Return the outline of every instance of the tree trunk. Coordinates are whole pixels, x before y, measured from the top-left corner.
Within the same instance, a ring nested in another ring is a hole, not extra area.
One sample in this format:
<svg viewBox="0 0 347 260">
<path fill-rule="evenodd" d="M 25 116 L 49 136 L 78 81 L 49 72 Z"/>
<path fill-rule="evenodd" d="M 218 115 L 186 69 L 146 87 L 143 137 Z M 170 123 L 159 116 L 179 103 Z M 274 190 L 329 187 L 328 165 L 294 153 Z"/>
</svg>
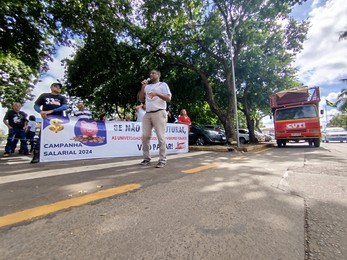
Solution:
<svg viewBox="0 0 347 260">
<path fill-rule="evenodd" d="M 198 73 L 203 81 L 204 82 L 205 90 L 207 94 L 207 101 L 210 107 L 212 112 L 216 114 L 223 125 L 228 143 L 230 144 L 237 140 L 235 129 L 235 119 L 234 98 L 233 94 L 234 92 L 233 88 L 232 73 L 229 67 L 227 70 L 227 75 L 226 86 L 228 90 L 228 103 L 226 111 L 222 110 L 214 100 L 213 91 L 208 79 L 207 75 L 200 71 Z"/>
<path fill-rule="evenodd" d="M 254 119 L 251 118 L 251 112 L 249 108 L 247 100 L 248 100 L 248 96 L 247 98 L 248 92 L 248 88 L 246 87 L 244 91 L 243 98 L 243 110 L 242 110 L 246 118 L 247 127 L 249 131 L 250 144 L 251 143 L 255 143 L 258 141 L 255 136 L 254 132 L 255 124 Z"/>
</svg>

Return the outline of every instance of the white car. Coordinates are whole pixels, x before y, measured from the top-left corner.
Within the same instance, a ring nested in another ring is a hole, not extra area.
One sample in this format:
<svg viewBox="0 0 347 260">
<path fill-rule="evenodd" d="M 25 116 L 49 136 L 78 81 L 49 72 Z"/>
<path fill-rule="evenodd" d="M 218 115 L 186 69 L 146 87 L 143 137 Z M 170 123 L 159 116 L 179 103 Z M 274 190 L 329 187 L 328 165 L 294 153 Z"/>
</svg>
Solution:
<svg viewBox="0 0 347 260">
<path fill-rule="evenodd" d="M 248 129 L 241 128 L 240 130 L 239 128 L 239 139 L 240 143 L 245 144 L 243 143 L 248 143 L 250 139 L 249 138 L 249 133 Z M 266 140 L 266 139 L 265 135 L 257 131 L 254 131 L 255 135 L 256 138 L 258 142 L 265 142 Z"/>
<path fill-rule="evenodd" d="M 266 140 L 266 136 L 263 134 L 257 131 L 253 131 L 255 132 L 255 137 L 257 138 L 258 142 L 265 142 Z"/>
<path fill-rule="evenodd" d="M 249 133 L 247 129 L 239 129 L 239 133 L 238 138 L 239 136 L 239 142 L 242 144 L 248 143 L 249 141 Z M 235 132 L 236 134 L 236 131 Z"/>
<path fill-rule="evenodd" d="M 347 132 L 344 128 L 340 127 L 328 127 L 324 129 L 322 133 L 322 141 L 325 142 L 337 141 L 341 142 L 346 141 L 347 143 Z"/>
</svg>

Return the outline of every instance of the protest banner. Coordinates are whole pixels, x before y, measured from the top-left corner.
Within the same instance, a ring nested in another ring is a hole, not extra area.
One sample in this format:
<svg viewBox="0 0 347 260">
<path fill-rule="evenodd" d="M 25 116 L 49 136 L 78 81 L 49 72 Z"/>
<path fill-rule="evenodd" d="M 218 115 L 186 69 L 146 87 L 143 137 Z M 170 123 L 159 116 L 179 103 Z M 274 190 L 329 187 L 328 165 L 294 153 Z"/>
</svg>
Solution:
<svg viewBox="0 0 347 260">
<path fill-rule="evenodd" d="M 42 123 L 41 128 L 40 161 L 45 162 L 75 160 L 116 157 L 142 156 L 142 126 L 141 122 L 122 121 L 104 121 L 84 119 L 80 119 L 73 117 L 48 116 Z M 188 152 L 188 132 L 187 125 L 179 124 L 167 124 L 166 133 L 167 154 Z M 159 147 L 156 135 L 153 129 L 150 145 L 150 150 L 152 155 L 159 155 Z"/>
</svg>

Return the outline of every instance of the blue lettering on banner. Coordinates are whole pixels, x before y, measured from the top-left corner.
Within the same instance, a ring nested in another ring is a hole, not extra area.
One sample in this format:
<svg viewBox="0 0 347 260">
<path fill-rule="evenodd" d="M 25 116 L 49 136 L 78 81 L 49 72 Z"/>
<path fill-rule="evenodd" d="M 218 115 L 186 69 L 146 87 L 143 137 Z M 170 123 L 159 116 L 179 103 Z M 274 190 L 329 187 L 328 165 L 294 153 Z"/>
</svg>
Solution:
<svg viewBox="0 0 347 260">
<path fill-rule="evenodd" d="M 82 147 L 84 146 L 80 143 L 58 143 L 56 144 L 44 144 L 44 148 L 69 148 Z"/>
<path fill-rule="evenodd" d="M 75 155 L 78 153 L 75 151 L 53 151 L 49 152 L 45 151 L 44 154 L 44 156 L 54 156 L 69 155 Z"/>
<path fill-rule="evenodd" d="M 92 154 L 92 150 L 88 150 L 87 149 L 83 150 L 74 150 L 66 151 L 68 150 L 60 151 L 49 151 L 51 152 L 46 151 L 44 152 L 44 156 L 59 156 L 68 155 L 87 154 Z"/>
<path fill-rule="evenodd" d="M 166 133 L 182 133 L 186 134 L 186 130 L 184 129 L 187 129 L 183 126 L 167 126 L 166 129 Z"/>
<path fill-rule="evenodd" d="M 159 145 L 158 143 L 156 144 L 150 145 L 150 150 L 159 150 Z M 174 145 L 171 143 L 167 143 L 166 146 L 167 149 L 170 150 L 174 149 Z M 137 147 L 139 151 L 143 149 L 143 145 L 141 144 L 137 144 Z"/>
<path fill-rule="evenodd" d="M 134 123 L 132 124 L 127 124 L 126 127 L 125 131 L 130 132 L 140 132 L 141 128 L 139 124 L 134 124 Z"/>
<path fill-rule="evenodd" d="M 117 131 L 122 132 L 123 130 L 123 124 L 114 124 L 113 128 L 114 126 L 114 131 Z"/>
</svg>

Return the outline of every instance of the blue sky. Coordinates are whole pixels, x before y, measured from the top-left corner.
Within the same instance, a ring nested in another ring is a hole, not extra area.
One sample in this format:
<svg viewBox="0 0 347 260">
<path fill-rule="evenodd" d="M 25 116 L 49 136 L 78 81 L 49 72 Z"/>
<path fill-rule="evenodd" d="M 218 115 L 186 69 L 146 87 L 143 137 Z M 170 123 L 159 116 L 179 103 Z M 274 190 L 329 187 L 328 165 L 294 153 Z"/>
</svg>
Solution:
<svg viewBox="0 0 347 260">
<path fill-rule="evenodd" d="M 347 78 L 347 40 L 343 40 L 339 41 L 339 33 L 347 29 L 347 0 L 309 0 L 302 5 L 297 5 L 292 12 L 292 16 L 297 19 L 302 20 L 308 19 L 311 24 L 308 34 L 308 38 L 305 42 L 303 51 L 297 56 L 294 65 L 299 69 L 298 78 L 299 81 L 308 86 L 320 86 L 321 96 L 321 108 L 324 108 L 325 100 L 335 102 L 342 88 L 347 88 L 347 84 L 340 80 Z M 50 69 L 46 74 L 42 76 L 42 81 L 37 84 L 33 92 L 37 96 L 41 93 L 50 91 L 49 88 L 50 84 L 58 79 L 63 78 L 64 70 L 61 64 L 61 60 L 69 56 L 73 53 L 71 48 L 63 47 L 58 49 L 53 61 L 50 65 Z M 28 102 L 24 104 L 23 109 L 28 115 L 32 114 L 39 116 L 33 109 L 33 102 Z M 339 112 L 336 109 L 327 107 L 328 119 Z M 263 121 L 266 126 L 270 127 L 274 126 L 270 118 L 265 118 Z M 1 119 L 0 127 L 7 133 L 7 127 L 3 124 Z M 2 119 L 6 110 L 1 108 L 0 111 Z M 321 122 L 324 126 L 326 116 L 321 117 Z"/>
</svg>

